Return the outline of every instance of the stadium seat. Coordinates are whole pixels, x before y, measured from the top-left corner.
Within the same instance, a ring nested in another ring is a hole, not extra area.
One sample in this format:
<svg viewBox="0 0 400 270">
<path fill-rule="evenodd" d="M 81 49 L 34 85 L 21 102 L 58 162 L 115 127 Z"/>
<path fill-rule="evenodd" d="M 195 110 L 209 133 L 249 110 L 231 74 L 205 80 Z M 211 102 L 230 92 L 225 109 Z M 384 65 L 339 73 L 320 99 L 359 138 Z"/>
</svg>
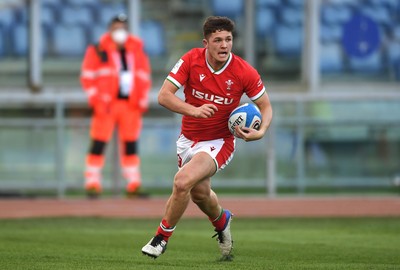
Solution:
<svg viewBox="0 0 400 270">
<path fill-rule="evenodd" d="M 351 9 L 345 6 L 336 6 L 325 4 L 321 6 L 321 18 L 323 23 L 331 25 L 332 24 L 341 24 L 347 21 L 351 18 L 352 14 L 352 13 Z"/>
<path fill-rule="evenodd" d="M 165 42 L 164 31 L 160 23 L 159 23 L 155 21 L 144 21 L 146 22 L 141 22 L 140 29 L 140 35 L 143 40 L 145 48 L 145 50 L 148 54 L 150 56 L 159 56 L 165 53 Z"/>
<path fill-rule="evenodd" d="M 376 50 L 375 52 L 368 56 L 364 57 L 350 57 L 349 60 L 349 64 L 350 70 L 357 72 L 368 73 L 379 73 L 383 71 L 382 55 L 380 51 Z"/>
<path fill-rule="evenodd" d="M 71 26 L 57 25 L 54 29 L 54 53 L 59 56 L 82 56 L 85 50 L 86 44 L 87 46 L 86 35 L 84 29 L 80 26 Z"/>
<path fill-rule="evenodd" d="M 281 1 L 279 0 L 257 0 L 256 5 L 258 8 L 267 7 L 276 7 L 280 5 L 281 3 Z"/>
<path fill-rule="evenodd" d="M 238 17 L 243 14 L 244 7 L 243 0 L 212 0 L 212 10 L 214 15 L 225 16 L 231 17 L 234 19 Z"/>
<path fill-rule="evenodd" d="M 400 7 L 400 2 L 397 0 L 370 0 L 368 1 L 371 5 L 376 6 L 385 6 L 392 10 L 396 9 Z"/>
<path fill-rule="evenodd" d="M 113 5 L 109 4 L 106 4 L 102 5 L 98 5 L 99 11 L 98 9 L 99 23 L 103 25 L 108 25 L 109 21 L 115 16 L 121 13 L 127 13 L 127 10 L 125 6 L 121 4 L 117 4 Z"/>
<path fill-rule="evenodd" d="M 284 24 L 293 26 L 300 25 L 303 23 L 304 15 L 304 11 L 303 9 L 295 8 L 283 8 L 285 9 L 281 9 L 281 19 Z"/>
<path fill-rule="evenodd" d="M 98 0 L 67 0 L 70 5 L 78 6 L 87 5 L 93 6 L 94 5 L 98 4 Z"/>
<path fill-rule="evenodd" d="M 0 57 L 4 56 L 6 53 L 6 36 L 3 28 L 0 24 Z"/>
<path fill-rule="evenodd" d="M 12 54 L 16 56 L 24 56 L 28 54 L 28 35 L 27 28 L 25 24 L 17 24 L 19 25 L 15 25 L 10 33 L 11 40 L 12 46 Z"/>
<path fill-rule="evenodd" d="M 275 15 L 274 11 L 268 8 L 263 7 L 256 10 L 256 30 L 257 36 L 262 37 L 262 38 L 267 36 L 270 34 L 273 27 L 276 21 Z"/>
<path fill-rule="evenodd" d="M 389 25 L 392 23 L 391 15 L 390 14 L 387 8 L 380 6 L 376 7 L 363 7 L 361 10 L 361 11 L 364 15 L 368 16 L 374 20 L 376 22 L 380 24 Z"/>
<path fill-rule="evenodd" d="M 9 8 L 7 9 L 0 9 L 0 25 L 7 27 L 11 25 L 15 22 L 14 13 L 15 12 L 11 9 Z"/>
<path fill-rule="evenodd" d="M 41 10 L 41 23 L 47 26 L 52 26 L 55 22 L 55 15 L 53 10 L 54 9 L 49 6 L 43 6 Z"/>
<path fill-rule="evenodd" d="M 61 20 L 63 24 L 70 25 L 75 25 L 79 24 L 87 26 L 92 26 L 94 19 L 93 21 L 93 16 L 92 11 L 90 8 L 83 6 L 75 7 L 69 6 L 65 6 L 61 11 Z"/>
<path fill-rule="evenodd" d="M 279 26 L 275 28 L 275 33 L 274 37 L 275 47 L 277 54 L 288 57 L 299 56 L 301 52 L 302 44 L 302 32 L 303 32 L 301 27 Z"/>
<path fill-rule="evenodd" d="M 105 25 L 96 25 L 94 26 L 89 28 L 89 34 L 90 38 L 89 42 L 91 43 L 95 43 L 99 42 L 100 38 L 107 30 L 107 26 Z"/>
<path fill-rule="evenodd" d="M 341 40 L 343 32 L 343 30 L 341 26 L 339 25 L 335 25 L 329 26 L 322 24 L 320 27 L 320 40 L 322 43 L 326 43 L 335 42 Z"/>
<path fill-rule="evenodd" d="M 398 41 L 400 41 L 400 25 L 397 26 L 392 29 L 393 34 L 393 38 Z"/>
<path fill-rule="evenodd" d="M 20 7 L 14 10 L 14 14 L 15 22 L 20 23 L 27 23 L 28 21 L 28 17 L 29 17 L 28 13 L 28 9 L 25 5 L 25 7 Z"/>
<path fill-rule="evenodd" d="M 12 31 L 10 31 L 11 45 L 11 51 L 12 55 L 17 56 L 26 56 L 28 53 L 28 32 L 26 24 L 16 24 L 12 29 Z M 46 41 L 47 36 L 47 32 L 43 30 L 42 33 L 41 47 L 42 47 L 41 51 L 43 53 L 47 52 L 47 48 L 48 48 Z"/>
<path fill-rule="evenodd" d="M 323 72 L 329 73 L 338 72 L 343 70 L 343 59 L 341 46 L 337 43 L 331 43 L 326 45 L 322 44 L 321 43 L 320 50 L 320 70 Z"/>
<path fill-rule="evenodd" d="M 302 7 L 304 4 L 304 0 L 286 0 L 287 4 L 293 6 L 298 7 Z"/>
<path fill-rule="evenodd" d="M 388 63 L 391 65 L 393 65 L 399 61 L 400 61 L 400 42 L 391 42 L 387 47 L 387 55 Z"/>
</svg>

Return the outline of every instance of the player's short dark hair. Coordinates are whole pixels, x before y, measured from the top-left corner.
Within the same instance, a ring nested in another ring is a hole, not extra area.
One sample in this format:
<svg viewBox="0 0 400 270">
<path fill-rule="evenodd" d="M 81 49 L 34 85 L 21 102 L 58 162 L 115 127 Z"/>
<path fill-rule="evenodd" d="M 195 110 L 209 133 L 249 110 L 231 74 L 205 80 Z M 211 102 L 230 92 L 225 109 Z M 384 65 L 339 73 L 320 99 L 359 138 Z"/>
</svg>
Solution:
<svg viewBox="0 0 400 270">
<path fill-rule="evenodd" d="M 109 27 L 115 23 L 122 23 L 126 24 L 128 23 L 128 19 L 127 15 L 126 15 L 122 13 L 117 15 L 113 17 L 112 17 L 109 23 Z"/>
<path fill-rule="evenodd" d="M 209 39 L 207 38 L 213 33 L 217 31 L 223 31 L 234 32 L 235 25 L 233 21 L 227 17 L 215 16 L 209 16 L 205 21 L 203 25 L 203 35 L 205 39 Z"/>
</svg>

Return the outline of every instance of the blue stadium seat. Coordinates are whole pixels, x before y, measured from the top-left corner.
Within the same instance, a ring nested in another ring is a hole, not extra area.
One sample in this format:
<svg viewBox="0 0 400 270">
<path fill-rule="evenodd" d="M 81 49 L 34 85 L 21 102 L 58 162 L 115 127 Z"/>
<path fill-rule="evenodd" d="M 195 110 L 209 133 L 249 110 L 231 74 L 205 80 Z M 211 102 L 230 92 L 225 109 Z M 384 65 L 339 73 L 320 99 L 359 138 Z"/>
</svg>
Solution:
<svg viewBox="0 0 400 270">
<path fill-rule="evenodd" d="M 212 0 L 212 10 L 214 15 L 225 16 L 236 18 L 243 14 L 244 9 L 243 0 Z"/>
<path fill-rule="evenodd" d="M 27 25 L 25 24 L 16 24 L 12 29 L 12 31 L 9 31 L 11 42 L 11 53 L 16 56 L 26 56 L 28 53 L 28 32 Z M 42 34 L 41 47 L 42 47 L 41 51 L 43 53 L 47 52 L 47 48 L 48 48 L 46 41 L 47 36 L 47 32 L 43 30 Z"/>
<path fill-rule="evenodd" d="M 393 24 L 392 23 L 392 19 L 388 9 L 384 7 L 378 7 L 363 7 L 361 10 L 361 11 L 364 15 L 368 16 L 374 20 L 376 22 L 380 24 L 389 25 Z"/>
<path fill-rule="evenodd" d="M 164 31 L 160 23 L 159 23 L 155 21 L 144 21 L 146 22 L 141 22 L 140 29 L 140 36 L 144 42 L 145 50 L 148 54 L 150 56 L 160 56 L 164 54 L 166 50 L 165 47 L 165 40 Z"/>
<path fill-rule="evenodd" d="M 99 19 L 99 23 L 103 25 L 108 25 L 108 24 L 113 17 L 121 13 L 123 13 L 127 14 L 127 10 L 125 6 L 121 4 L 117 4 L 113 5 L 109 4 L 105 4 L 103 5 L 98 5 L 99 10 L 98 13 Z"/>
<path fill-rule="evenodd" d="M 18 24 L 14 26 L 10 32 L 11 41 L 12 45 L 12 54 L 16 56 L 24 56 L 28 54 L 28 33 L 27 28 L 25 24 Z"/>
<path fill-rule="evenodd" d="M 337 43 L 331 43 L 326 45 L 322 44 L 320 47 L 320 70 L 323 72 L 327 72 L 329 73 L 342 71 L 343 69 L 343 59 L 341 46 Z"/>
<path fill-rule="evenodd" d="M 339 25 L 334 25 L 330 26 L 324 25 L 322 24 L 320 27 L 320 41 L 324 43 L 337 42 L 335 41 L 341 40 L 343 32 L 343 28 Z"/>
<path fill-rule="evenodd" d="M 288 57 L 299 56 L 301 52 L 302 44 L 302 36 L 303 32 L 301 27 L 279 26 L 275 28 L 275 33 L 274 37 L 275 47 L 277 54 Z"/>
<path fill-rule="evenodd" d="M 6 35 L 3 27 L 0 24 L 0 57 L 5 55 L 6 53 Z"/>
<path fill-rule="evenodd" d="M 385 6 L 392 10 L 396 9 L 400 7 L 400 2 L 397 0 L 370 0 L 368 1 L 371 5 L 376 6 Z"/>
<path fill-rule="evenodd" d="M 82 56 L 84 52 L 87 45 L 86 35 L 84 29 L 80 26 L 71 26 L 57 25 L 54 29 L 54 53 L 59 56 Z"/>
<path fill-rule="evenodd" d="M 100 38 L 107 30 L 107 26 L 105 25 L 96 25 L 92 27 L 89 27 L 90 40 L 88 41 L 91 43 L 95 43 L 99 42 Z"/>
<path fill-rule="evenodd" d="M 98 4 L 99 1 L 97 0 L 68 0 L 68 3 L 75 6 L 89 5 L 92 6 Z"/>
<path fill-rule="evenodd" d="M 43 6 L 41 10 L 41 23 L 47 26 L 52 26 L 55 22 L 55 16 L 53 8 L 52 8 L 49 6 Z"/>
<path fill-rule="evenodd" d="M 59 0 L 41 0 L 42 5 L 57 6 L 63 3 Z"/>
<path fill-rule="evenodd" d="M 293 8 L 283 8 L 285 9 L 281 9 L 281 19 L 283 23 L 289 25 L 293 26 L 300 25 L 303 23 L 304 17 L 304 11 L 303 9 Z"/>
<path fill-rule="evenodd" d="M 338 6 L 328 5 L 326 4 L 321 6 L 321 17 L 322 21 L 326 24 L 341 24 L 347 21 L 351 18 L 352 14 L 352 10 L 348 7 L 344 6 Z"/>
<path fill-rule="evenodd" d="M 262 38 L 267 36 L 270 34 L 273 27 L 276 21 L 275 15 L 274 11 L 268 8 L 263 7 L 256 10 L 256 22 L 255 24 L 257 36 L 262 37 Z"/>
<path fill-rule="evenodd" d="M 300 7 L 304 5 L 304 0 L 286 0 L 287 4 L 293 6 Z"/>
<path fill-rule="evenodd" d="M 397 26 L 392 29 L 393 36 L 395 40 L 400 41 L 400 25 Z"/>
<path fill-rule="evenodd" d="M 360 58 L 361 57 L 350 57 L 349 60 L 349 64 L 350 70 L 357 72 L 368 73 L 378 73 L 382 72 L 383 67 L 382 56 L 381 52 L 377 49 L 375 52 L 368 56 Z"/>
<path fill-rule="evenodd" d="M 14 11 L 15 22 L 20 23 L 27 23 L 28 21 L 29 14 L 28 13 L 28 8 L 27 6 L 23 6 L 16 9 Z"/>
<path fill-rule="evenodd" d="M 257 0 L 256 5 L 258 8 L 263 7 L 276 7 L 280 5 L 281 4 L 281 0 Z"/>
<path fill-rule="evenodd" d="M 12 9 L 8 8 L 9 9 L 0 9 L 0 25 L 2 25 L 6 27 L 12 25 L 15 21 L 14 15 L 14 11 Z"/>
<path fill-rule="evenodd" d="M 387 58 L 390 65 L 393 65 L 399 61 L 400 61 L 400 42 L 391 42 L 387 47 Z"/>
<path fill-rule="evenodd" d="M 93 17 L 92 10 L 89 8 L 85 6 L 75 7 L 69 6 L 65 6 L 61 11 L 61 22 L 67 25 L 74 25 L 79 24 L 87 26 L 92 26 L 93 22 Z"/>
</svg>

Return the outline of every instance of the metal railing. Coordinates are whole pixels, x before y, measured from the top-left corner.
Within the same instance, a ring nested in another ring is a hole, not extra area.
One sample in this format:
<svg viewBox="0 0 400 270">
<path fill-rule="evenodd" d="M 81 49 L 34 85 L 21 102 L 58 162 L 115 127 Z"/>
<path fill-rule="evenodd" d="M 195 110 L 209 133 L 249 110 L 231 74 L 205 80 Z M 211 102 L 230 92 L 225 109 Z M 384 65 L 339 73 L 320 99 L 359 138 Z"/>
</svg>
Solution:
<svg viewBox="0 0 400 270">
<path fill-rule="evenodd" d="M 306 138 L 305 131 L 308 127 L 319 127 L 343 125 L 348 126 L 358 125 L 377 126 L 396 128 L 400 127 L 400 115 L 391 116 L 387 118 L 383 117 L 379 121 L 368 119 L 341 119 L 333 118 L 328 120 L 306 117 L 305 108 L 309 102 L 331 102 L 342 101 L 358 103 L 364 101 L 371 101 L 400 102 L 400 93 L 394 92 L 380 93 L 340 94 L 336 93 L 322 94 L 270 94 L 270 98 L 274 108 L 278 108 L 283 104 L 291 104 L 295 107 L 294 114 L 290 116 L 275 114 L 274 119 L 266 137 L 265 181 L 255 182 L 258 187 L 265 188 L 267 196 L 273 197 L 277 195 L 278 176 L 277 167 L 277 154 L 280 149 L 276 149 L 277 131 L 286 127 L 293 127 L 296 137 L 296 154 L 294 158 L 297 192 L 303 193 L 308 185 L 305 181 L 307 177 L 305 167 L 306 154 L 305 147 Z M 76 107 L 85 107 L 85 96 L 78 94 L 50 94 L 42 95 L 20 94 L 0 94 L 0 108 L 36 108 L 49 107 L 55 111 L 52 118 L 9 117 L 0 117 L 0 130 L 15 127 L 29 128 L 34 126 L 49 127 L 56 130 L 55 155 L 55 178 L 58 197 L 64 197 L 67 187 L 67 183 L 65 167 L 65 133 L 68 126 L 75 125 L 88 126 L 88 119 L 68 119 L 65 113 L 67 108 Z M 171 125 L 179 126 L 179 121 L 174 117 L 155 121 L 169 121 Z M 156 96 L 152 94 L 151 99 L 152 108 L 156 108 Z M 227 186 L 227 182 L 220 182 L 216 181 L 214 185 Z M 241 186 L 246 187 L 246 181 L 239 181 Z M 112 166 L 117 167 L 119 162 L 115 162 Z M 113 173 L 114 178 L 118 178 L 118 174 Z M 115 184 L 119 179 L 114 179 Z M 0 190 L 2 184 L 0 180 Z"/>
</svg>

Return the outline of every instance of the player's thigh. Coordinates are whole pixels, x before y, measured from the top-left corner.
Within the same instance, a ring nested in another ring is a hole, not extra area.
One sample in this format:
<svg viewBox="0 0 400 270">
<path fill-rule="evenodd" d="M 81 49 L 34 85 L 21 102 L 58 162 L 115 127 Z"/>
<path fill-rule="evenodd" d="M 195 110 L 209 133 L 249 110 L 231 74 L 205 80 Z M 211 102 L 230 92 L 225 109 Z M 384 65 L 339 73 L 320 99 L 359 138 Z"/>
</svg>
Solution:
<svg viewBox="0 0 400 270">
<path fill-rule="evenodd" d="M 215 174 L 217 168 L 215 163 L 212 157 L 208 153 L 204 152 L 199 152 L 193 156 L 191 160 L 182 167 L 177 173 L 174 180 L 174 185 L 178 188 L 187 189 L 191 190 L 193 188 L 201 182 Z"/>
<path fill-rule="evenodd" d="M 112 135 L 115 123 L 114 118 L 112 114 L 100 114 L 94 113 L 92 118 L 90 131 L 90 135 L 93 139 L 103 141 L 109 141 Z"/>
<path fill-rule="evenodd" d="M 140 134 L 142 126 L 142 118 L 141 114 L 138 110 L 129 108 L 129 106 L 127 106 L 120 112 L 118 121 L 119 127 L 119 135 L 121 140 L 124 141 L 135 141 L 139 139 Z"/>
</svg>

